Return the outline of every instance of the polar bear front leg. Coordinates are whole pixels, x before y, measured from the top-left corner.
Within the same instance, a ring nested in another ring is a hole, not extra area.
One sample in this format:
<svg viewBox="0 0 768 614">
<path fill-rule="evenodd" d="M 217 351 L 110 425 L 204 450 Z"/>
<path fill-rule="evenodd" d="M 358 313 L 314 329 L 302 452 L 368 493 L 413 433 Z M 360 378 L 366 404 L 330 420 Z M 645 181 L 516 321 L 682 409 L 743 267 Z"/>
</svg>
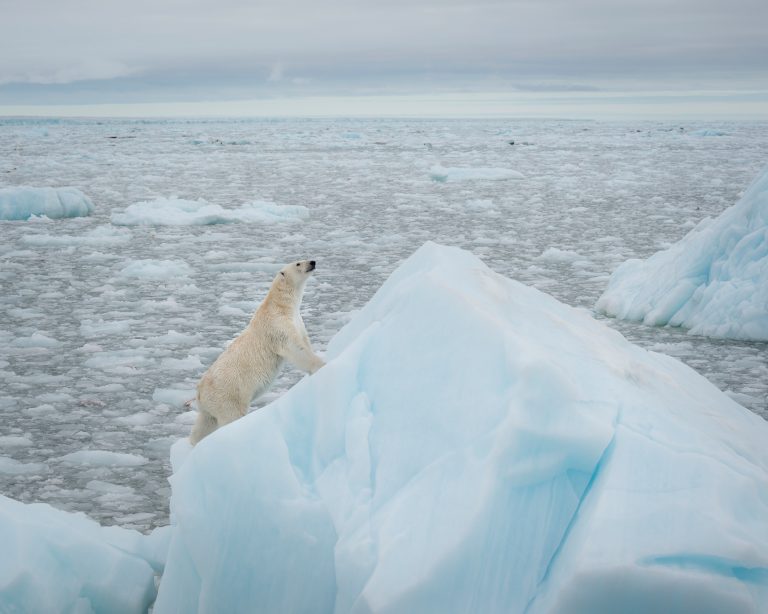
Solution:
<svg viewBox="0 0 768 614">
<path fill-rule="evenodd" d="M 325 364 L 323 360 L 315 354 L 307 341 L 297 334 L 294 334 L 289 336 L 280 355 L 293 365 L 302 370 L 311 374 L 315 372 Z"/>
</svg>

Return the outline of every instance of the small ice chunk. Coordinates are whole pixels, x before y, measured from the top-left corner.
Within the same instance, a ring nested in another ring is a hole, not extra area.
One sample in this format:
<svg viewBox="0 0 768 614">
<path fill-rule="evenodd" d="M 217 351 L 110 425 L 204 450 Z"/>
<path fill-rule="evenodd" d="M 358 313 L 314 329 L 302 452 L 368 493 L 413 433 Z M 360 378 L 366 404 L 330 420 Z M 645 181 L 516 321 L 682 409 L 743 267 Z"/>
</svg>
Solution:
<svg viewBox="0 0 768 614">
<path fill-rule="evenodd" d="M 48 469 L 48 465 L 41 463 L 23 463 L 7 456 L 0 456 L 0 474 L 13 475 L 24 475 L 45 473 Z"/>
<path fill-rule="evenodd" d="M 186 277 L 192 274 L 193 270 L 186 262 L 179 260 L 170 260 L 140 259 L 131 262 L 120 270 L 119 275 L 123 277 L 149 279 L 155 280 L 166 279 L 175 279 L 181 277 Z"/>
<path fill-rule="evenodd" d="M 16 338 L 12 343 L 13 346 L 23 348 L 56 348 L 62 346 L 61 342 L 51 337 L 49 337 L 38 331 L 34 333 L 29 337 L 24 337 Z"/>
<path fill-rule="evenodd" d="M 564 250 L 554 247 L 550 247 L 540 254 L 537 258 L 539 260 L 556 263 L 571 263 L 581 259 L 583 257 L 574 251 Z"/>
<path fill-rule="evenodd" d="M 32 441 L 26 436 L 20 436 L 6 435 L 4 436 L 0 436 L 0 449 L 6 449 L 28 447 L 32 445 Z"/>
<path fill-rule="evenodd" d="M 500 180 L 523 179 L 525 178 L 523 174 L 515 170 L 503 168 L 485 167 L 444 167 L 440 165 L 431 166 L 430 172 L 430 176 L 434 181 L 441 182 L 453 182 L 473 180 L 491 180 L 496 181 Z"/>
<path fill-rule="evenodd" d="M 40 188 L 24 186 L 0 188 L 0 220 L 28 220 L 34 216 L 45 216 L 52 219 L 57 218 L 88 216 L 93 212 L 94 206 L 91 200 L 80 190 L 72 187 L 54 188 L 48 187 Z"/>
<path fill-rule="evenodd" d="M 121 466 L 125 467 L 142 465 L 147 463 L 148 459 L 139 455 L 127 453 L 122 453 L 103 450 L 82 450 L 61 456 L 58 460 L 62 462 L 74 465 L 81 465 L 101 467 L 114 466 Z"/>
<path fill-rule="evenodd" d="M 201 370 L 204 366 L 198 356 L 190 355 L 183 359 L 165 358 L 161 361 L 161 368 L 164 369 L 177 371 L 194 370 Z"/>
</svg>

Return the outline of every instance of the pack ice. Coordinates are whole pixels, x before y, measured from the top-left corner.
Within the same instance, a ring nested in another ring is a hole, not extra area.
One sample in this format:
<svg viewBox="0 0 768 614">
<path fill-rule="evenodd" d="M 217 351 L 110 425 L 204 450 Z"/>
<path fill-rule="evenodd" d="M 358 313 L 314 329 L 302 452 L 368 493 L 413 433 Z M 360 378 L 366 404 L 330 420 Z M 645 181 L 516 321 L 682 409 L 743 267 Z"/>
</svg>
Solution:
<svg viewBox="0 0 768 614">
<path fill-rule="evenodd" d="M 650 325 L 668 325 L 688 327 L 691 333 L 723 338 L 768 341 L 768 166 L 753 182 L 738 202 L 715 219 L 705 219 L 680 241 L 668 249 L 655 254 L 645 261 L 634 259 L 626 261 L 613 272 L 606 290 L 597 302 L 597 309 L 618 318 L 641 321 Z"/>
<path fill-rule="evenodd" d="M 0 188 L 0 220 L 26 220 L 34 216 L 46 216 L 50 218 L 59 218 L 88 216 L 93 212 L 94 206 L 91 200 L 81 191 L 73 187 L 55 188 L 47 187 L 41 188 L 22 186 Z"/>
<path fill-rule="evenodd" d="M 174 198 L 160 198 L 150 201 L 137 202 L 129 206 L 122 212 L 112 213 L 111 220 L 113 224 L 124 226 L 154 225 L 167 226 L 210 225 L 215 224 L 250 223 L 294 222 L 308 217 L 309 211 L 306 207 L 299 205 L 280 205 L 265 201 L 257 201 L 241 204 L 237 209 L 226 209 L 219 205 L 209 203 L 201 198 L 195 201 L 172 197 Z"/>
<path fill-rule="evenodd" d="M 617 612 L 759 612 L 768 600 L 768 425 L 677 360 L 636 347 L 586 313 L 495 273 L 468 252 L 427 243 L 402 264 L 328 347 L 326 366 L 268 406 L 220 430 L 194 448 L 172 478 L 172 537 L 154 612 L 349 612 L 362 613 L 539 612 L 574 613 Z"/>
</svg>

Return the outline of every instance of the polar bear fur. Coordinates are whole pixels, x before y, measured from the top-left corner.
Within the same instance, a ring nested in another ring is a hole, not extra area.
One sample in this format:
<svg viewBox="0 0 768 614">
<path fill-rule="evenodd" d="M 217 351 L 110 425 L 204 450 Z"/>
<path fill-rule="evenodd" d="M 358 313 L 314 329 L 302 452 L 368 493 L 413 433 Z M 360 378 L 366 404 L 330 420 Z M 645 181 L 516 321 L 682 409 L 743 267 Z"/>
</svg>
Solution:
<svg viewBox="0 0 768 614">
<path fill-rule="evenodd" d="M 325 364 L 313 351 L 300 312 L 305 284 L 315 268 L 315 261 L 304 260 L 286 265 L 276 276 L 267 295 L 242 333 L 228 346 L 204 374 L 198 384 L 196 397 L 198 409 L 198 415 L 190 435 L 190 442 L 194 445 L 216 429 L 245 415 L 252 400 L 269 389 L 285 360 L 311 374 Z"/>
</svg>

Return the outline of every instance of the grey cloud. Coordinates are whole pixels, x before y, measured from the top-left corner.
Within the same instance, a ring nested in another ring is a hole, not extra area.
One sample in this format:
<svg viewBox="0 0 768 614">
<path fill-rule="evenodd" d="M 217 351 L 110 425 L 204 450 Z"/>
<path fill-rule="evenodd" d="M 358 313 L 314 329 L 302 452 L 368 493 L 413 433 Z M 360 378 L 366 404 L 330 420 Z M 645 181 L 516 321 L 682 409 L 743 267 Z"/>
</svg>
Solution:
<svg viewBox="0 0 768 614">
<path fill-rule="evenodd" d="M 260 91 L 333 88 L 448 87 L 553 87 L 550 82 L 561 81 L 563 87 L 588 87 L 618 79 L 666 83 L 747 83 L 768 85 L 768 45 L 763 30 L 768 18 L 768 4 L 761 0 L 709 0 L 647 1 L 567 0 L 472 2 L 462 0 L 426 1 L 310 1 L 172 0 L 123 2 L 90 0 L 33 0 L 14 3 L 1 9 L 0 31 L 0 100 L 11 93 L 18 98 L 22 83 L 49 84 L 35 91 L 43 96 L 60 96 L 86 82 L 92 92 L 100 79 L 111 89 L 121 83 L 146 88 L 147 93 L 175 87 L 187 97 L 196 82 L 201 90 L 244 95 Z"/>
</svg>

